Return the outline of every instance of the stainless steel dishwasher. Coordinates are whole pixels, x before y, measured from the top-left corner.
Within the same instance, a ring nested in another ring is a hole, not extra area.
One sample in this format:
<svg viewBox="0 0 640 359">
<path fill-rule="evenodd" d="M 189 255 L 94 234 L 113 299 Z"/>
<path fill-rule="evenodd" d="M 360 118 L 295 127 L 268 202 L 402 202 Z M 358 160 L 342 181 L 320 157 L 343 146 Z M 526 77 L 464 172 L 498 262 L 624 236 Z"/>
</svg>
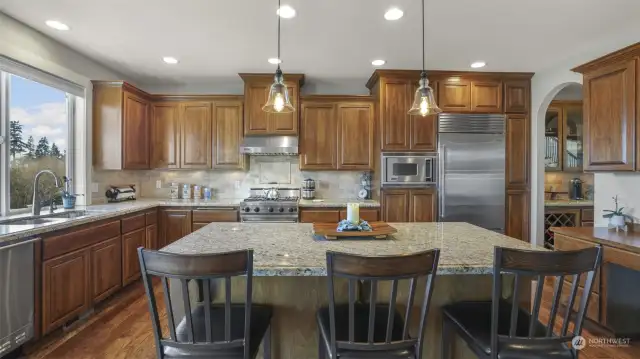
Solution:
<svg viewBox="0 0 640 359">
<path fill-rule="evenodd" d="M 24 241 L 6 245 L 0 245 L 0 357 L 2 357 L 15 349 L 33 337 L 34 307 L 34 243 L 41 238 L 34 238 Z"/>
</svg>

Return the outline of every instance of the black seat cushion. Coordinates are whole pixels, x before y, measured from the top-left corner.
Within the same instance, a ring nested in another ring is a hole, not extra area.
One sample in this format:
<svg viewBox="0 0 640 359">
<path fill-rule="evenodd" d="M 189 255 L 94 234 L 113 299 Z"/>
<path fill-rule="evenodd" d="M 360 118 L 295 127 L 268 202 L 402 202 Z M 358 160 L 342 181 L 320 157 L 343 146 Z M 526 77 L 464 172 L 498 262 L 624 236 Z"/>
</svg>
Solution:
<svg viewBox="0 0 640 359">
<path fill-rule="evenodd" d="M 255 358 L 263 338 L 269 326 L 272 315 L 272 307 L 260 305 L 252 305 L 250 321 L 251 325 L 249 342 L 251 358 Z M 194 345 L 194 349 L 180 349 L 166 346 L 164 352 L 167 358 L 182 357 L 197 358 L 201 357 L 214 358 L 242 358 L 244 349 L 241 347 L 224 350 L 206 351 Z M 244 304 L 231 304 L 230 326 L 230 336 L 231 340 L 244 338 L 244 327 L 245 309 Z M 212 342 L 224 341 L 225 315 L 224 305 L 211 305 L 211 316 Z M 206 342 L 205 311 L 204 304 L 199 304 L 192 309 L 192 320 L 195 343 L 201 343 Z M 186 318 L 183 318 L 176 327 L 177 342 L 188 343 Z"/>
<path fill-rule="evenodd" d="M 408 349 L 396 350 L 375 351 L 365 350 L 360 351 L 343 349 L 338 351 L 340 359 L 357 359 L 361 358 L 372 359 L 376 358 L 385 359 L 404 359 L 415 358 L 413 351 Z M 354 306 L 354 342 L 361 343 L 367 343 L 368 339 L 369 309 L 369 304 L 357 303 Z M 349 341 L 349 308 L 348 304 L 341 304 L 335 306 L 336 330 L 336 341 Z M 375 310 L 374 333 L 373 341 L 376 343 L 384 343 L 386 338 L 386 332 L 389 307 L 388 304 L 381 304 L 376 306 Z M 323 343 L 330 354 L 330 320 L 329 307 L 324 307 L 318 310 L 317 315 L 318 326 Z M 395 311 L 393 325 L 391 335 L 391 341 L 397 341 L 402 339 L 402 333 L 404 325 L 404 321 L 399 312 Z"/>
<path fill-rule="evenodd" d="M 443 307 L 443 319 L 453 324 L 458 334 L 464 339 L 474 352 L 483 352 L 488 356 L 491 352 L 491 340 L 492 302 L 460 302 Z M 509 345 L 502 343 L 499 350 L 498 358 L 503 359 L 574 359 L 573 351 L 564 344 L 540 344 L 533 342 L 529 345 Z M 499 305 L 498 326 L 498 335 L 509 335 L 511 311 L 511 303 L 502 300 Z M 516 336 L 521 337 L 528 337 L 531 314 L 519 308 Z M 534 336 L 539 337 L 545 336 L 547 327 L 537 320 L 534 326 Z"/>
</svg>

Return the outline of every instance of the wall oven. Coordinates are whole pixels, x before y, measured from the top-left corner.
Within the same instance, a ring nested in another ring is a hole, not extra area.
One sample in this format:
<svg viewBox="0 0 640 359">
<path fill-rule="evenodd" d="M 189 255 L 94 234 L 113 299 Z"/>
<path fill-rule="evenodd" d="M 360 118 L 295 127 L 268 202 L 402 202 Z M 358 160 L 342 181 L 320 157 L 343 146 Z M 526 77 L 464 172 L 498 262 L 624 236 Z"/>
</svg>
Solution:
<svg viewBox="0 0 640 359">
<path fill-rule="evenodd" d="M 397 186 L 427 186 L 436 184 L 436 171 L 437 153 L 383 153 L 381 160 L 381 183 L 382 187 Z"/>
</svg>

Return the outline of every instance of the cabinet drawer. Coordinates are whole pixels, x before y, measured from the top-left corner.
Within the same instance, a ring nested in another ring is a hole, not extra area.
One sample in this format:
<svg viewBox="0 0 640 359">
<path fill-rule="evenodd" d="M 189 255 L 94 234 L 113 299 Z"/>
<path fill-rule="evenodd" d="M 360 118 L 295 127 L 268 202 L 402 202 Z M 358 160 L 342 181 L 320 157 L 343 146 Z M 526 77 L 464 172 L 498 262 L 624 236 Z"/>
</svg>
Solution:
<svg viewBox="0 0 640 359">
<path fill-rule="evenodd" d="M 238 222 L 238 210 L 234 209 L 208 209 L 206 210 L 193 210 L 192 215 L 192 219 L 194 223 L 230 222 Z"/>
<path fill-rule="evenodd" d="M 127 233 L 141 228 L 145 226 L 145 216 L 144 212 L 139 214 L 123 218 L 122 221 L 122 233 Z"/>
<path fill-rule="evenodd" d="M 587 309 L 586 317 L 596 322 L 599 322 L 600 306 L 600 298 L 599 294 L 591 292 Z M 563 305 L 565 310 L 568 303 L 569 298 L 568 298 L 571 291 L 571 282 L 567 281 L 564 281 L 563 286 L 560 303 Z M 583 288 L 579 287 L 573 304 L 573 311 L 576 312 L 579 310 L 579 306 L 583 295 Z M 565 312 L 562 312 L 563 315 Z"/>
<path fill-rule="evenodd" d="M 595 246 L 595 244 L 582 240 L 564 236 L 562 235 L 556 234 L 554 238 L 554 246 L 556 250 L 567 251 L 574 250 L 578 250 Z M 592 293 L 600 293 L 600 270 L 598 270 L 592 287 Z M 581 275 L 580 282 L 580 287 L 584 287 L 587 275 Z M 568 277 L 564 277 L 568 282 L 572 282 L 572 279 Z"/>
<path fill-rule="evenodd" d="M 154 224 L 156 224 L 158 220 L 158 214 L 157 210 L 152 210 L 154 211 L 146 212 L 145 215 L 145 222 L 147 226 Z"/>
<path fill-rule="evenodd" d="M 594 220 L 594 211 L 591 207 L 590 209 L 582 209 L 582 215 L 581 217 L 582 221 L 591 222 L 595 221 Z"/>
<path fill-rule="evenodd" d="M 300 222 L 305 223 L 339 223 L 339 209 L 301 209 L 300 216 Z"/>
<path fill-rule="evenodd" d="M 211 223 L 204 223 L 194 222 L 192 225 L 192 231 L 195 231 L 202 228 L 206 226 Z"/>
<path fill-rule="evenodd" d="M 95 225 L 93 224 L 87 226 L 73 227 L 57 233 L 50 237 L 46 237 L 43 241 L 43 259 L 46 260 L 103 241 L 120 235 L 120 220 Z"/>
<path fill-rule="evenodd" d="M 360 208 L 359 213 L 360 219 L 363 220 L 370 222 L 378 221 L 379 219 L 379 211 L 376 209 L 372 209 Z M 340 216 L 340 220 L 346 219 L 347 217 L 347 213 L 346 209 L 343 209 L 339 211 Z"/>
<path fill-rule="evenodd" d="M 633 270 L 640 271 L 640 254 L 637 254 L 615 248 L 609 247 L 604 247 L 603 263 L 613 263 Z"/>
</svg>

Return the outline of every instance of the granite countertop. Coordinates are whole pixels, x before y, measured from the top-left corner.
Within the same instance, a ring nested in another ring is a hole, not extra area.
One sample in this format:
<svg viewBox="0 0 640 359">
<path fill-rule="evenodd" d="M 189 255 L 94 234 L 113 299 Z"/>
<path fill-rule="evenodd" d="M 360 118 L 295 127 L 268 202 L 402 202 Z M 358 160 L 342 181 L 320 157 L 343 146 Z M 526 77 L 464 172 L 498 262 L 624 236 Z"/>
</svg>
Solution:
<svg viewBox="0 0 640 359">
<path fill-rule="evenodd" d="M 596 243 L 640 254 L 640 233 L 636 232 L 628 232 L 611 230 L 606 227 L 552 227 L 551 230 L 555 233 L 584 240 L 590 242 Z"/>
<path fill-rule="evenodd" d="M 595 205 L 594 204 L 593 200 L 571 200 L 565 199 L 567 200 L 545 200 L 545 207 L 592 207 Z"/>
<path fill-rule="evenodd" d="M 327 199 L 305 200 L 303 199 L 299 200 L 299 207 L 303 208 L 324 207 L 346 207 L 347 203 L 357 203 L 363 208 L 376 208 L 380 207 L 380 202 L 374 200 L 350 199 Z"/>
<path fill-rule="evenodd" d="M 224 252 L 252 248 L 254 252 L 254 274 L 258 276 L 326 276 L 326 251 L 330 250 L 357 254 L 377 256 L 382 255 L 402 255 L 435 248 L 441 248 L 439 274 L 488 274 L 492 272 L 494 246 L 500 246 L 523 249 L 532 249 L 531 244 L 465 223 L 391 223 L 398 231 L 394 236 L 395 240 L 360 240 L 326 241 L 312 239 L 312 224 L 300 223 L 295 224 L 271 223 L 212 223 L 163 248 L 162 251 L 174 253 L 195 254 Z M 534 249 L 544 250 L 541 246 Z"/>
</svg>

